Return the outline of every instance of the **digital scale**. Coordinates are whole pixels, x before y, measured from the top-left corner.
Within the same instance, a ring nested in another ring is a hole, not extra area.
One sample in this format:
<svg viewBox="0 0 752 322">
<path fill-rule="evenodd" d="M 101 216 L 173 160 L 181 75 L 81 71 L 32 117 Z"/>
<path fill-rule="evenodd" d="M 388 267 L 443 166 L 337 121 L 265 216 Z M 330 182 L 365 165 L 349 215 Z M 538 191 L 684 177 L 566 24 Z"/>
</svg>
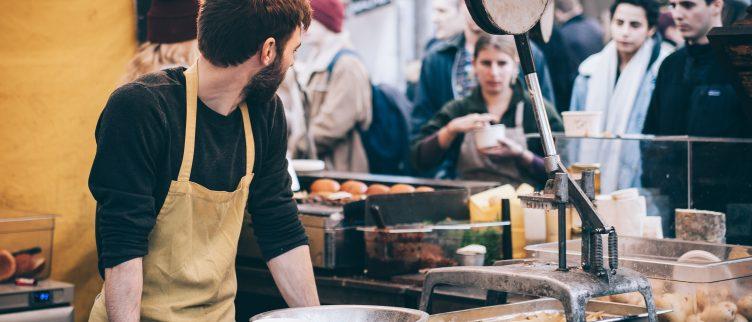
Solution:
<svg viewBox="0 0 752 322">
<path fill-rule="evenodd" d="M 17 286 L 13 284 L 7 283 L 0 284 L 0 322 L 74 322 L 74 309 L 73 305 L 74 293 L 74 285 L 66 283 L 46 280 L 38 282 L 37 286 Z"/>
</svg>

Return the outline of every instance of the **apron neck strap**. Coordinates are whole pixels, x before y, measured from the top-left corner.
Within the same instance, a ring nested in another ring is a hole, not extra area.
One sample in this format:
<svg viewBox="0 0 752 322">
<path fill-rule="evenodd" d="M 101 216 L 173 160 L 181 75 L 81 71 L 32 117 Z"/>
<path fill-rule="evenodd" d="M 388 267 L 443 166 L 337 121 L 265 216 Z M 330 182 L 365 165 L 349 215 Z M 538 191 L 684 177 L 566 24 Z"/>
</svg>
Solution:
<svg viewBox="0 0 752 322">
<path fill-rule="evenodd" d="M 186 83 L 186 118 L 185 137 L 183 157 L 178 176 L 178 181 L 185 182 L 190 181 L 191 170 L 194 157 L 196 129 L 198 94 L 198 72 L 197 63 L 195 63 L 184 72 Z M 255 146 L 252 128 L 247 103 L 244 101 L 240 106 L 243 121 L 246 150 L 246 175 L 252 174 L 255 161 Z"/>
<path fill-rule="evenodd" d="M 198 94 L 198 72 L 197 63 L 195 63 L 184 72 L 186 83 L 186 116 L 184 149 L 182 161 L 178 176 L 178 181 L 183 182 L 189 181 L 191 172 L 194 155 L 197 111 Z"/>
<path fill-rule="evenodd" d="M 251 123 L 247 104 L 245 100 L 241 103 L 240 107 L 242 114 L 246 147 L 246 175 L 249 175 L 253 173 L 253 169 L 255 162 L 255 145 L 252 127 Z"/>
<path fill-rule="evenodd" d="M 519 101 L 516 107 L 515 116 L 515 127 L 518 127 L 523 126 L 523 122 L 524 118 L 523 118 L 525 106 L 524 101 Z"/>
</svg>

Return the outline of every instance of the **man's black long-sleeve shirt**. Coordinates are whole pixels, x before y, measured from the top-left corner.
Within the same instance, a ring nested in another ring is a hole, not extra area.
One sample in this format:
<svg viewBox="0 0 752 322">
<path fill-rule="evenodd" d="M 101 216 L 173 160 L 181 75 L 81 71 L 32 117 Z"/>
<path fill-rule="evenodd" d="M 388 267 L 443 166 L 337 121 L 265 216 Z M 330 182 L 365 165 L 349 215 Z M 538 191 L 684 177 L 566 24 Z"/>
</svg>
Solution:
<svg viewBox="0 0 752 322">
<path fill-rule="evenodd" d="M 116 90 L 109 99 L 99 119 L 96 131 L 97 149 L 89 180 L 89 187 L 97 202 L 96 217 L 96 238 L 100 272 L 131 259 L 145 256 L 148 251 L 148 239 L 167 194 L 171 181 L 177 178 L 182 159 L 185 135 L 186 102 L 184 68 L 175 68 L 147 75 Z M 275 98 L 263 106 L 248 106 L 254 137 L 256 158 L 247 207 L 253 219 L 256 237 L 265 258 L 270 259 L 308 242 L 297 214 L 297 206 L 293 199 L 285 155 L 287 142 L 286 127 L 283 107 L 279 99 Z M 246 157 L 242 113 L 238 108 L 226 117 L 215 112 L 198 100 L 195 152 L 191 180 L 215 191 L 234 191 L 245 172 Z"/>
</svg>

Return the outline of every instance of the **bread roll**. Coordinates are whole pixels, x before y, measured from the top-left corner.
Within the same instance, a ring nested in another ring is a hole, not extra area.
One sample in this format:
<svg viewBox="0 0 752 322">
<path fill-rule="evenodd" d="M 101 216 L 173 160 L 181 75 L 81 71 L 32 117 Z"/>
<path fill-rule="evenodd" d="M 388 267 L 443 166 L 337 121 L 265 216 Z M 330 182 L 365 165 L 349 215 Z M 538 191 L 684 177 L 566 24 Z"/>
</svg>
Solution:
<svg viewBox="0 0 752 322">
<path fill-rule="evenodd" d="M 738 313 L 742 315 L 748 319 L 752 319 L 752 294 L 742 297 L 737 303 Z"/>
<path fill-rule="evenodd" d="M 347 181 L 341 185 L 341 191 L 347 192 L 355 196 L 366 194 L 368 187 L 365 183 L 358 181 L 351 180 Z"/>
<path fill-rule="evenodd" d="M 393 186 L 390 189 L 389 193 L 391 194 L 412 193 L 416 191 L 415 187 L 405 184 L 397 184 Z"/>
<path fill-rule="evenodd" d="M 705 309 L 700 316 L 704 322 L 733 322 L 735 318 L 737 311 L 737 306 L 733 303 L 725 301 L 711 306 Z"/>
<path fill-rule="evenodd" d="M 332 193 L 340 191 L 341 186 L 338 182 L 330 179 L 319 179 L 314 181 L 310 188 L 311 192 L 315 194 Z"/>
<path fill-rule="evenodd" d="M 721 286 L 722 287 L 711 287 L 698 289 L 696 292 L 696 299 L 698 310 L 701 312 L 713 304 L 722 302 L 727 301 L 731 299 L 731 293 L 729 289 Z"/>
<path fill-rule="evenodd" d="M 367 195 L 377 195 L 388 194 L 390 190 L 388 186 L 380 184 L 371 184 L 373 185 L 369 186 L 366 192 Z"/>
<path fill-rule="evenodd" d="M 675 293 L 667 293 L 655 298 L 655 304 L 657 308 L 664 309 L 670 309 L 672 312 L 659 316 L 659 320 L 670 322 L 678 322 L 685 321 L 692 310 L 690 302 L 688 298 Z"/>
<path fill-rule="evenodd" d="M 435 190 L 436 189 L 429 187 L 425 186 L 421 186 L 416 188 L 415 192 L 434 192 Z"/>
</svg>

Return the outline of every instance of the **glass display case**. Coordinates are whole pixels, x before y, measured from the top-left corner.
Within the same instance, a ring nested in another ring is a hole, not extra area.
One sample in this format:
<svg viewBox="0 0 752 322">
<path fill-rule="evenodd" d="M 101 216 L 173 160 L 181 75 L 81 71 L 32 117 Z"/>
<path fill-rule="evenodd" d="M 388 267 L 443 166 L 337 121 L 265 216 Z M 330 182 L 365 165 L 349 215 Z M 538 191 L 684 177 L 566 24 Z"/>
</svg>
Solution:
<svg viewBox="0 0 752 322">
<path fill-rule="evenodd" d="M 15 277 L 45 279 L 49 277 L 51 271 L 53 244 L 53 235 L 55 223 L 55 216 L 42 214 L 31 213 L 13 210 L 0 209 L 0 253 L 5 254 L 7 259 L 0 262 L 0 272 L 10 281 Z M 0 278 L 1 284 L 6 278 Z"/>
<path fill-rule="evenodd" d="M 724 212 L 727 217 L 727 243 L 752 245 L 752 167 L 752 139 L 704 138 L 682 136 L 664 137 L 637 135 L 614 137 L 568 137 L 558 132 L 555 136 L 558 151 L 565 166 L 570 167 L 577 164 L 598 167 L 601 194 L 629 188 L 638 188 L 647 201 L 647 216 L 662 216 L 664 236 L 674 237 L 674 209 L 698 209 Z"/>
</svg>

